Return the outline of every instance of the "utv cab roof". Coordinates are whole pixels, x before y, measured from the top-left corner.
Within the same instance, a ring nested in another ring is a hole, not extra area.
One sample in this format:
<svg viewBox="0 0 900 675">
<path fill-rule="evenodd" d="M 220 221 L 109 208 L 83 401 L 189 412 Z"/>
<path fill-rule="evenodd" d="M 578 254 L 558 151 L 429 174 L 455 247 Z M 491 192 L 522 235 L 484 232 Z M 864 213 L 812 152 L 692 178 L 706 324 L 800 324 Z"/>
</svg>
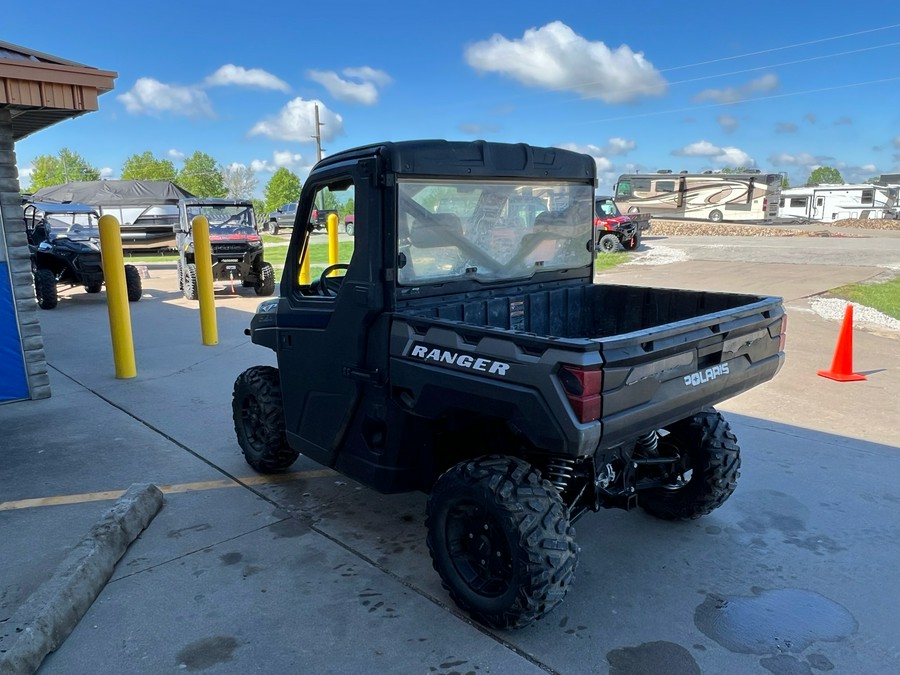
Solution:
<svg viewBox="0 0 900 675">
<path fill-rule="evenodd" d="M 481 141 L 417 140 L 374 144 L 338 152 L 321 160 L 314 169 L 322 169 L 375 155 L 383 157 L 389 171 L 399 174 L 422 176 L 483 177 L 502 178 L 538 177 L 546 179 L 596 180 L 596 161 L 589 155 L 553 147 L 541 147 L 520 143 L 516 144 Z"/>
</svg>

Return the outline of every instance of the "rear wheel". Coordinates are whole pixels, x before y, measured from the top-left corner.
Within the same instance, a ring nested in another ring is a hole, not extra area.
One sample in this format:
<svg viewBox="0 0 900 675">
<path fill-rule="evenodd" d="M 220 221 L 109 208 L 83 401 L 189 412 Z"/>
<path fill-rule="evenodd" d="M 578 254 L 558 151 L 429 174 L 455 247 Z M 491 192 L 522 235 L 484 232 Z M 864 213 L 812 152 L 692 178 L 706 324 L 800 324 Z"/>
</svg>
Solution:
<svg viewBox="0 0 900 675">
<path fill-rule="evenodd" d="M 40 309 L 52 309 L 56 307 L 58 303 L 57 281 L 55 276 L 50 269 L 39 268 L 34 271 L 34 279 L 36 296 Z"/>
<path fill-rule="evenodd" d="M 232 403 L 234 427 L 238 442 L 249 465 L 263 474 L 287 469 L 299 456 L 299 452 L 292 450 L 287 444 L 278 369 L 268 366 L 254 366 L 239 375 L 234 384 Z"/>
<path fill-rule="evenodd" d="M 270 296 L 274 293 L 275 287 L 275 273 L 271 263 L 263 263 L 260 270 L 259 280 L 255 286 L 255 293 L 259 296 Z"/>
<path fill-rule="evenodd" d="M 198 295 L 197 282 L 196 265 L 193 263 L 189 263 L 183 266 L 182 288 L 184 297 L 189 300 L 198 300 Z"/>
<path fill-rule="evenodd" d="M 660 477 L 665 484 L 639 493 L 639 504 L 649 514 L 667 520 L 693 519 L 706 515 L 724 503 L 736 488 L 736 482 L 740 474 L 740 449 L 727 421 L 715 409 L 708 409 L 666 428 L 669 433 L 659 439 L 657 450 L 649 456 L 675 459 L 674 464 Z"/>
<path fill-rule="evenodd" d="M 277 222 L 271 222 L 270 225 L 270 231 L 273 235 L 277 235 L 279 231 L 279 227 Z"/>
<path fill-rule="evenodd" d="M 139 301 L 142 296 L 142 281 L 140 273 L 134 265 L 125 264 L 125 277 L 128 301 L 133 302 Z"/>
<path fill-rule="evenodd" d="M 623 251 L 623 246 L 616 235 L 610 233 L 602 236 L 599 240 L 598 247 L 601 252 L 608 253 Z"/>
<path fill-rule="evenodd" d="M 709 217 L 710 221 L 718 223 L 723 221 L 723 213 L 717 209 L 715 209 L 710 212 Z"/>
<path fill-rule="evenodd" d="M 353 236 L 354 232 L 354 223 L 352 222 L 345 222 L 344 226 L 345 232 L 348 236 Z"/>
<path fill-rule="evenodd" d="M 478 621 L 493 628 L 506 629 L 523 627 L 542 617 L 562 601 L 574 577 L 578 550 L 567 512 L 557 491 L 529 464 L 517 458 L 490 456 L 457 464 L 439 478 L 432 490 L 427 503 L 427 543 L 435 569 L 453 600 Z"/>
</svg>

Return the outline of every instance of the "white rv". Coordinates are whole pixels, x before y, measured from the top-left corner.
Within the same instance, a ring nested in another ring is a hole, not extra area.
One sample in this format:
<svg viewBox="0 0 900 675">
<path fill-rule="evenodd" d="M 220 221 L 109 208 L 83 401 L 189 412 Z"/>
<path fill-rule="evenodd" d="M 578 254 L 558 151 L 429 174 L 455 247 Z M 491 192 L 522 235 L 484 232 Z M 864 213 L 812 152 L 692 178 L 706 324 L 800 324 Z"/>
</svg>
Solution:
<svg viewBox="0 0 900 675">
<path fill-rule="evenodd" d="M 778 214 L 781 218 L 812 220 L 824 222 L 832 222 L 844 219 L 892 219 L 900 217 L 898 209 L 898 187 L 872 184 L 825 184 L 821 185 L 783 189 Z"/>
<path fill-rule="evenodd" d="M 674 175 L 671 170 L 661 170 L 654 173 L 620 175 L 616 185 L 615 201 L 621 212 L 648 214 L 660 218 L 708 219 L 714 222 L 728 221 L 755 222 L 773 219 L 777 216 L 783 175 L 752 170 L 741 173 L 714 173 L 710 171 L 694 175 L 685 171 Z"/>
</svg>

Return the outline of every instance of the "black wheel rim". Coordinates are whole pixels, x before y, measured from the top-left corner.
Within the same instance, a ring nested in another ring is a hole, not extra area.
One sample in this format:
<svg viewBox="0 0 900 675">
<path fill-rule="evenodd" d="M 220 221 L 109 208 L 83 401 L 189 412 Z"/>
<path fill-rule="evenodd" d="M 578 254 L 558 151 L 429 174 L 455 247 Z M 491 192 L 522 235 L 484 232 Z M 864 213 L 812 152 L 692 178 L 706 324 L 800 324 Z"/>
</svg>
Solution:
<svg viewBox="0 0 900 675">
<path fill-rule="evenodd" d="M 513 573 L 512 553 L 506 536 L 498 521 L 480 505 L 470 501 L 457 503 L 449 511 L 446 523 L 446 542 L 450 560 L 463 582 L 473 591 L 482 597 L 497 598 L 507 593 L 511 585 Z"/>
<path fill-rule="evenodd" d="M 264 426 L 262 422 L 262 409 L 260 404 L 256 397 L 250 396 L 246 396 L 243 400 L 241 408 L 241 417 L 246 435 L 247 439 L 253 447 L 258 447 L 263 440 Z"/>
</svg>

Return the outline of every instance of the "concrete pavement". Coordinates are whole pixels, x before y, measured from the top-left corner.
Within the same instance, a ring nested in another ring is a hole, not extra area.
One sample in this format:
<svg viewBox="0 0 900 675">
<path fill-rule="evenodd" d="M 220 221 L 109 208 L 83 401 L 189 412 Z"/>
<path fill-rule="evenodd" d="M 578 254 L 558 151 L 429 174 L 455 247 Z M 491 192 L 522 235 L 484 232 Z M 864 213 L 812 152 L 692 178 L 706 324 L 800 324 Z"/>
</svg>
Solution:
<svg viewBox="0 0 900 675">
<path fill-rule="evenodd" d="M 229 403 L 233 378 L 249 365 L 274 362 L 274 354 L 251 344 L 242 332 L 259 299 L 245 291 L 217 293 L 220 341 L 216 347 L 202 347 L 196 305 L 181 299 L 171 270 L 151 270 L 147 296 L 131 308 L 139 378 L 115 380 L 103 298 L 72 290 L 55 311 L 41 313 L 54 397 L 0 406 L 4 462 L 0 469 L 0 626 L 55 569 L 117 495 L 134 482 L 153 482 L 167 492 L 164 509 L 127 551 L 101 595 L 63 646 L 47 658 L 40 672 L 311 672 L 474 673 L 803 672 L 799 668 L 845 672 L 886 672 L 899 658 L 900 631 L 890 599 L 900 590 L 891 569 L 897 555 L 900 458 L 895 417 L 900 383 L 900 351 L 895 337 L 856 333 L 856 369 L 871 372 L 867 383 L 838 384 L 813 374 L 830 363 L 838 326 L 804 310 L 804 296 L 878 273 L 871 267 L 828 269 L 803 265 L 710 268 L 706 262 L 654 268 L 620 267 L 602 277 L 612 283 L 688 284 L 785 295 L 790 315 L 787 364 L 776 380 L 723 404 L 744 448 L 744 472 L 735 496 L 708 518 L 684 524 L 661 523 L 640 513 L 608 512 L 585 516 L 577 526 L 582 555 L 575 585 L 563 605 L 534 627 L 513 633 L 486 632 L 459 614 L 440 586 L 424 545 L 424 495 L 380 496 L 302 457 L 282 480 L 259 478 L 245 465 L 234 440 Z M 805 625 L 777 625 L 794 643 L 773 645 L 770 634 L 722 633 L 730 617 L 717 614 L 724 605 L 788 616 L 781 602 L 806 608 Z"/>
</svg>

